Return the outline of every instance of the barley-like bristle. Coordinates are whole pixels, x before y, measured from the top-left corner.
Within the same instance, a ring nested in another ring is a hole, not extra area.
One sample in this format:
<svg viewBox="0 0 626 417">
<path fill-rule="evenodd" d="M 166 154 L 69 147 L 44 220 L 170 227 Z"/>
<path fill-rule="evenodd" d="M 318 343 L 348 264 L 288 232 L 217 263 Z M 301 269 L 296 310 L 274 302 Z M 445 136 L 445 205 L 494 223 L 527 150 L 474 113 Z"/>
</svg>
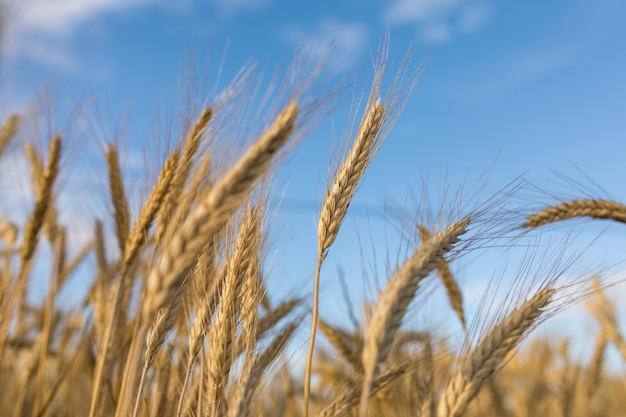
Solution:
<svg viewBox="0 0 626 417">
<path fill-rule="evenodd" d="M 529 216 L 527 220 L 523 223 L 523 227 L 528 228 L 538 227 L 555 222 L 574 218 L 589 217 L 596 219 L 608 219 L 624 223 L 626 223 L 626 206 L 620 203 L 606 200 L 599 200 L 587 199 L 585 200 L 577 200 L 548 207 L 533 215 Z"/>
</svg>

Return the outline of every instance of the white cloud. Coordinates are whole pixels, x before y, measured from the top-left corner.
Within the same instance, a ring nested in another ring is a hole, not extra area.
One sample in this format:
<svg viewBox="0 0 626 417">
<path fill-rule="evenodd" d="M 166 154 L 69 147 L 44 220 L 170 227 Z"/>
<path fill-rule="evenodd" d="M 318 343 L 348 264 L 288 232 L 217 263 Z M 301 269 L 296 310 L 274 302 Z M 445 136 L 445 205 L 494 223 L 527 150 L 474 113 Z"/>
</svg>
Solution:
<svg viewBox="0 0 626 417">
<path fill-rule="evenodd" d="M 421 34 L 422 36 L 422 40 L 431 43 L 441 43 L 449 41 L 452 36 L 450 27 L 444 24 L 437 23 L 435 24 L 430 24 L 425 27 Z"/>
<path fill-rule="evenodd" d="M 491 13 L 490 9 L 483 4 L 472 4 L 465 8 L 462 12 L 459 18 L 458 22 L 458 26 L 461 31 L 466 32 L 471 32 L 477 29 L 483 25 L 489 18 Z"/>
<path fill-rule="evenodd" d="M 4 52 L 15 58 L 26 58 L 41 62 L 60 70 L 67 71 L 76 66 L 79 60 L 72 53 L 72 41 L 80 29 L 104 16 L 124 13 L 137 8 L 155 6 L 170 13 L 193 15 L 195 6 L 202 4 L 199 0 L 178 0 L 174 2 L 166 0 L 16 0 L 7 7 L 7 16 L 3 42 Z M 272 0 L 210 0 L 205 4 L 221 16 L 229 16 L 237 12 L 265 7 Z"/>
<path fill-rule="evenodd" d="M 450 41 L 456 33 L 468 33 L 476 30 L 485 24 L 490 17 L 491 9 L 484 4 L 468 0 L 394 0 L 391 4 L 386 13 L 387 22 L 393 25 L 416 25 L 422 42 L 439 43 Z"/>
<path fill-rule="evenodd" d="M 388 14 L 388 18 L 391 23 L 429 22 L 434 19 L 437 19 L 447 14 L 458 6 L 462 0 L 396 0 L 389 9 Z"/>
<path fill-rule="evenodd" d="M 534 52 L 518 57 L 507 63 L 504 69 L 500 71 L 498 75 L 492 75 L 487 82 L 479 83 L 469 92 L 469 96 L 473 99 L 484 99 L 498 96 L 564 66 L 569 65 L 578 60 L 582 53 L 579 49 L 570 47 L 563 47 L 559 48 L 549 49 Z"/>
<path fill-rule="evenodd" d="M 214 0 L 212 3 L 217 7 L 220 12 L 227 14 L 232 14 L 236 12 L 254 9 L 257 9 L 265 7 L 269 5 L 271 1 L 269 0 Z"/>
<path fill-rule="evenodd" d="M 78 61 L 71 51 L 70 44 L 71 37 L 84 25 L 106 14 L 123 12 L 133 7 L 145 6 L 157 0 L 20 0 L 7 8 L 7 22 L 4 35 L 4 52 L 15 58 L 26 58 L 42 63 L 59 70 L 66 72 L 76 68 Z"/>
<path fill-rule="evenodd" d="M 362 52 L 369 36 L 369 28 L 364 24 L 356 22 L 342 22 L 330 18 L 326 18 L 319 21 L 311 27 L 305 27 L 300 25 L 292 26 L 280 31 L 277 35 L 281 39 L 285 40 L 294 46 L 301 46 L 306 51 L 315 55 L 320 55 L 331 51 L 333 58 L 340 59 L 342 64 L 347 64 L 358 57 Z"/>
<path fill-rule="evenodd" d="M 73 32 L 77 26 L 105 13 L 121 11 L 134 6 L 152 2 L 154 0 L 22 0 L 11 8 L 11 26 L 15 26 L 19 32 L 36 33 L 58 36 L 65 36 Z"/>
</svg>

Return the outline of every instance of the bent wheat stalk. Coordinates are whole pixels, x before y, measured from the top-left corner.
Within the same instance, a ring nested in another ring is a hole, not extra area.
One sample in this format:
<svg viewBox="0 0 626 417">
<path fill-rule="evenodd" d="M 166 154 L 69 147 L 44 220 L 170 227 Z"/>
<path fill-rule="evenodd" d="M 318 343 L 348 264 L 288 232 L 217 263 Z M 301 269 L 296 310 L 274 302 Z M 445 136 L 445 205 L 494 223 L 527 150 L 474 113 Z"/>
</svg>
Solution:
<svg viewBox="0 0 626 417">
<path fill-rule="evenodd" d="M 450 303 L 461 323 L 464 330 L 467 331 L 463 307 L 463 296 L 450 270 L 448 262 L 444 259 L 438 264 L 437 270 L 446 290 Z M 418 228 L 420 236 L 420 239 L 424 241 L 429 239 L 431 235 L 427 228 L 420 226 Z"/>
<path fill-rule="evenodd" d="M 385 119 L 385 109 L 379 98 L 368 110 L 361 124 L 353 145 L 346 159 L 341 166 L 334 179 L 332 187 L 327 191 L 319 218 L 318 231 L 318 256 L 314 280 L 314 287 L 312 321 L 305 373 L 304 402 L 304 417 L 308 417 L 308 410 L 310 391 L 310 384 L 312 363 L 319 312 L 319 283 L 322 264 L 327 255 L 328 250 L 335 240 L 360 180 L 373 159 L 377 150 L 381 143 L 378 139 Z"/>
</svg>

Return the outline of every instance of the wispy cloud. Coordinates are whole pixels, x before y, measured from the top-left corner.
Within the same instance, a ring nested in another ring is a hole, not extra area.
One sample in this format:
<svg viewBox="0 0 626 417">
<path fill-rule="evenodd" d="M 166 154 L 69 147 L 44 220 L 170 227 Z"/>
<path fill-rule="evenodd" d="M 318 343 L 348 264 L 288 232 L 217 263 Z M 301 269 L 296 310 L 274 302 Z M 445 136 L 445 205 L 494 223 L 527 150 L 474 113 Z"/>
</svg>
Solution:
<svg viewBox="0 0 626 417">
<path fill-rule="evenodd" d="M 67 72 L 77 68 L 79 61 L 72 51 L 72 42 L 80 31 L 90 24 L 96 23 L 104 17 L 123 14 L 139 8 L 158 7 L 162 10 L 172 13 L 192 15 L 196 7 L 201 4 L 212 9 L 217 16 L 228 17 L 240 12 L 259 9 L 270 4 L 272 0 L 213 0 L 203 3 L 198 0 L 179 0 L 172 2 L 165 0 L 21 0 L 12 3 L 6 10 L 8 16 L 4 36 L 4 53 L 18 59 L 24 58 L 45 64 L 55 69 Z"/>
<path fill-rule="evenodd" d="M 455 34 L 472 32 L 478 29 L 487 22 L 491 14 L 491 10 L 486 4 L 465 0 L 394 0 L 386 11 L 386 20 L 392 25 L 416 25 L 421 41 L 432 43 L 440 43 L 450 41 Z"/>
<path fill-rule="evenodd" d="M 449 41 L 452 37 L 452 33 L 451 28 L 447 25 L 439 23 L 427 24 L 422 31 L 422 40 L 431 43 L 441 43 Z"/>
<path fill-rule="evenodd" d="M 488 20 L 491 14 L 491 10 L 485 4 L 470 4 L 462 10 L 458 20 L 458 27 L 460 31 L 467 32 L 473 32 L 485 24 Z"/>
<path fill-rule="evenodd" d="M 148 5 L 157 0 L 22 0 L 13 4 L 7 9 L 8 17 L 5 32 L 5 52 L 11 56 L 20 59 L 25 58 L 39 62 L 63 71 L 70 71 L 77 67 L 77 59 L 72 53 L 70 46 L 71 38 L 85 25 L 106 15 L 124 12 L 132 8 Z"/>
<path fill-rule="evenodd" d="M 571 47 L 560 47 L 531 52 L 517 57 L 501 65 L 502 69 L 498 71 L 498 74 L 489 74 L 489 80 L 482 83 L 475 83 L 470 91 L 465 95 L 474 100 L 489 99 L 506 93 L 525 84 L 573 63 L 579 59 L 583 53 L 579 48 Z"/>
<path fill-rule="evenodd" d="M 281 30 L 277 34 L 280 39 L 286 41 L 294 47 L 302 47 L 306 50 L 314 54 L 316 53 L 320 54 L 328 51 L 330 45 L 334 60 L 341 60 L 340 64 L 347 64 L 358 58 L 363 51 L 366 44 L 369 38 L 370 33 L 367 25 L 359 22 L 344 22 L 331 18 L 326 18 L 316 22 L 312 26 L 294 25 Z"/>
<path fill-rule="evenodd" d="M 209 3 L 213 5 L 222 13 L 230 15 L 239 12 L 252 10 L 259 9 L 269 6 L 272 0 L 214 0 L 209 2 Z"/>
<path fill-rule="evenodd" d="M 443 18 L 461 4 L 462 0 L 395 0 L 391 5 L 388 14 L 388 19 L 393 23 L 403 23 L 426 22 L 430 22 L 434 20 Z"/>
</svg>

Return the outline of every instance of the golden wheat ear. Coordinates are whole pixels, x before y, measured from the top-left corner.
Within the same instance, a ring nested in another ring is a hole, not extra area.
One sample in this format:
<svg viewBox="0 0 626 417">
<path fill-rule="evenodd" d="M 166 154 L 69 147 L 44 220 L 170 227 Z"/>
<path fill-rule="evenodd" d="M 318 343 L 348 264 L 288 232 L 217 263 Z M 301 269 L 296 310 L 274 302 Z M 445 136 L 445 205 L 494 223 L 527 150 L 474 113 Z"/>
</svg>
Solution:
<svg viewBox="0 0 626 417">
<path fill-rule="evenodd" d="M 584 199 L 586 200 L 576 200 L 545 208 L 537 213 L 529 216 L 522 226 L 526 228 L 536 228 L 547 224 L 570 219 L 584 217 L 589 217 L 595 219 L 605 219 L 612 220 L 626 224 L 626 206 L 620 203 L 612 201 L 602 200 Z"/>
<path fill-rule="evenodd" d="M 376 368 L 380 364 L 384 362 L 391 350 L 396 336 L 409 305 L 414 298 L 419 287 L 421 280 L 431 273 L 440 264 L 444 255 L 453 249 L 467 229 L 470 223 L 469 219 L 464 219 L 449 226 L 426 241 L 421 243 L 419 247 L 407 261 L 396 270 L 383 291 L 374 307 L 366 329 L 364 346 L 361 358 L 365 375 L 363 383 L 362 398 L 359 414 L 366 417 L 368 413 L 369 386 L 374 380 Z"/>
<path fill-rule="evenodd" d="M 501 365 L 509 353 L 516 348 L 526 334 L 535 324 L 549 305 L 556 291 L 549 287 L 542 288 L 529 300 L 516 309 L 490 330 L 464 360 L 464 366 L 455 374 L 440 398 L 437 410 L 437 417 L 460 417 L 464 415 L 468 406 L 478 393 L 483 384 Z"/>
<path fill-rule="evenodd" d="M 209 237 L 221 226 L 241 203 L 258 179 L 267 172 L 273 158 L 286 143 L 294 131 L 296 119 L 299 113 L 296 103 L 291 103 L 280 113 L 273 123 L 214 187 L 210 191 L 206 197 L 192 212 L 174 234 L 161 253 L 156 266 L 150 273 L 147 283 L 147 296 L 143 306 L 143 316 L 149 317 L 172 300 L 179 292 L 181 284 L 196 257 Z"/>
<path fill-rule="evenodd" d="M 20 121 L 20 117 L 17 115 L 13 115 L 8 118 L 0 129 L 0 156 L 2 156 L 11 143 L 15 137 L 17 133 L 19 127 Z"/>
<path fill-rule="evenodd" d="M 445 288 L 451 305 L 461 323 L 464 330 L 467 331 L 466 323 L 463 306 L 463 295 L 451 271 L 447 260 L 443 259 L 437 267 L 438 274 Z M 424 241 L 430 239 L 432 235 L 428 230 L 428 229 L 422 226 L 418 226 L 418 230 L 420 235 L 420 239 Z"/>
</svg>

